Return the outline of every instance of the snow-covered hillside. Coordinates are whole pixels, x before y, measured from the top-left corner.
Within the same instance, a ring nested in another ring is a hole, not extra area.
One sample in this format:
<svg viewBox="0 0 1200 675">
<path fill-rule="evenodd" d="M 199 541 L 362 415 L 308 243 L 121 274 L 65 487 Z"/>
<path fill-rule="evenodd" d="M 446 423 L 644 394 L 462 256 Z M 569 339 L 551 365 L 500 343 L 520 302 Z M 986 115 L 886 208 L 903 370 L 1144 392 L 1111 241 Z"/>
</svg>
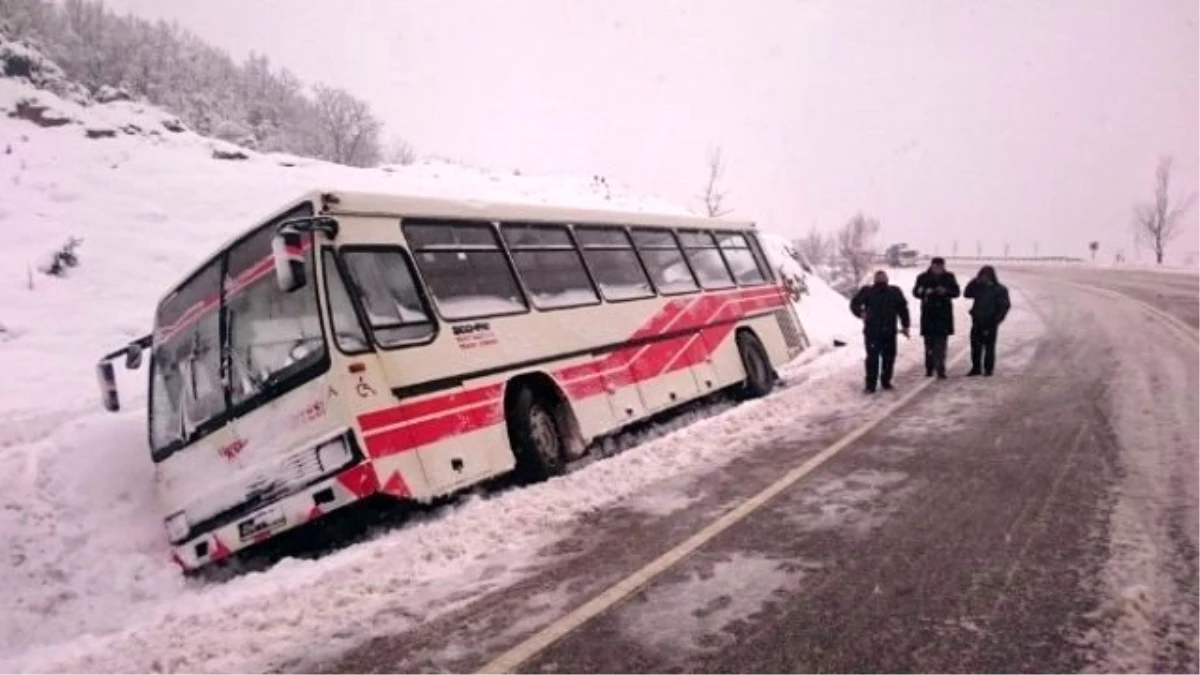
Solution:
<svg viewBox="0 0 1200 675">
<path fill-rule="evenodd" d="M 313 642 L 336 641 L 337 626 L 374 621 L 374 612 L 400 595 L 419 608 L 452 568 L 454 587 L 470 586 L 497 557 L 526 555 L 572 516 L 625 498 L 668 476 L 729 460 L 757 438 L 745 428 L 774 428 L 814 406 L 844 405 L 845 388 L 823 392 L 822 378 L 838 374 L 846 359 L 803 366 L 806 386 L 789 389 L 775 405 L 745 405 L 653 441 L 550 483 L 443 510 L 437 517 L 314 562 L 287 561 L 266 574 L 252 574 L 218 586 L 185 581 L 169 561 L 145 446 L 144 372 L 120 375 L 126 412 L 114 415 L 101 412 L 92 368 L 99 354 L 147 332 L 158 295 L 217 245 L 302 191 L 322 187 L 680 213 L 680 207 L 588 178 L 522 176 L 439 162 L 369 170 L 353 169 L 295 157 L 259 154 L 195 135 L 164 111 L 132 101 L 98 102 L 57 80 L 53 92 L 24 79 L 0 79 L 0 222 L 9 236 L 0 251 L 0 368 L 6 383 L 0 394 L 0 530 L 8 552 L 0 562 L 0 594 L 7 602 L 0 619 L 0 669 L 222 670 L 269 667 Z M 809 360 L 846 332 L 845 301 L 771 244 L 774 262 L 802 279 L 807 291 L 798 305 L 818 349 L 809 350 Z M 38 271 L 47 256 L 72 237 L 80 238 L 79 263 L 59 279 Z M 381 557 L 389 559 L 386 568 L 370 568 Z"/>
</svg>

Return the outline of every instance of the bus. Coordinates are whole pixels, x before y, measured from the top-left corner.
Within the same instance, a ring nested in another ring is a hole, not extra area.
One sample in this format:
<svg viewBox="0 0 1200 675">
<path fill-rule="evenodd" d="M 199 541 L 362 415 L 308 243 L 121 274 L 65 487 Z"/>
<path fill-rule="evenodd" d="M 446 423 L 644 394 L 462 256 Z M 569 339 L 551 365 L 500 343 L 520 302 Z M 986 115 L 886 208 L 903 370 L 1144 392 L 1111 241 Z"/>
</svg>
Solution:
<svg viewBox="0 0 1200 675">
<path fill-rule="evenodd" d="M 748 397 L 766 395 L 777 381 L 776 367 L 796 357 L 808 344 L 787 288 L 769 265 L 753 224 L 692 217 L 316 190 L 290 203 L 219 249 L 160 299 L 152 333 L 104 356 L 96 366 L 106 410 L 120 410 L 113 362 L 135 369 L 148 357 L 148 442 L 165 529 L 175 563 L 189 573 L 370 497 L 429 502 L 506 473 L 531 482 L 554 477 L 601 439 L 630 424 L 719 391 L 733 389 Z"/>
</svg>

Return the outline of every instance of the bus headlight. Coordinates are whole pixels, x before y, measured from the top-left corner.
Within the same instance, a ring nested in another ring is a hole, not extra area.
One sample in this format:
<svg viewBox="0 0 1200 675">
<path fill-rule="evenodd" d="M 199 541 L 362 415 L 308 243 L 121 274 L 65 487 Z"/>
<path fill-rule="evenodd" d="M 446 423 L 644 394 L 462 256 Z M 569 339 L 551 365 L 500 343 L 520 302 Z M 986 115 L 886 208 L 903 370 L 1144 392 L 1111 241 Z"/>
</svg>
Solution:
<svg viewBox="0 0 1200 675">
<path fill-rule="evenodd" d="M 173 544 L 179 543 L 186 539 L 190 529 L 190 525 L 186 517 L 186 513 L 181 511 L 168 517 L 165 521 L 169 542 Z"/>
<path fill-rule="evenodd" d="M 343 436 L 317 446 L 316 453 L 317 459 L 323 472 L 327 472 L 335 470 L 345 466 L 353 461 L 353 455 Z"/>
</svg>

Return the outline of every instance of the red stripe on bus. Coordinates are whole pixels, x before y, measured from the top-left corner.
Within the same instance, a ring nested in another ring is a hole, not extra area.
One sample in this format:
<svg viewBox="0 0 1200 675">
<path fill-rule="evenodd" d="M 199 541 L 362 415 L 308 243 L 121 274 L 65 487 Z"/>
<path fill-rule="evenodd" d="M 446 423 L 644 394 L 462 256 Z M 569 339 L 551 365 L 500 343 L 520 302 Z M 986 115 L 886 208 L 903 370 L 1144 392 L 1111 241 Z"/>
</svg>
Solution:
<svg viewBox="0 0 1200 675">
<path fill-rule="evenodd" d="M 602 374 L 588 379 L 582 379 L 577 381 L 565 383 L 563 387 L 569 397 L 573 399 L 584 399 L 606 392 L 610 385 Z"/>
<path fill-rule="evenodd" d="M 699 332 L 644 345 L 621 348 L 604 358 L 563 368 L 553 373 L 572 399 L 583 399 L 602 394 L 609 390 L 642 382 L 671 371 L 681 370 L 709 358 L 736 326 L 735 320 L 752 310 L 784 304 L 782 293 L 771 288 L 701 297 L 689 303 L 674 301 L 664 306 L 635 336 L 647 336 L 651 327 L 662 333 L 685 313 L 688 326 Z M 503 392 L 503 384 L 494 384 L 474 389 L 430 398 L 365 414 L 358 419 L 365 434 L 372 433 L 366 440 L 370 456 L 379 457 L 411 450 L 447 437 L 474 431 L 504 422 L 503 407 L 498 400 Z M 415 418 L 478 403 L 482 405 L 385 430 L 381 427 L 395 425 Z M 714 326 L 708 325 L 721 319 L 730 323 Z"/>
<path fill-rule="evenodd" d="M 619 349 L 600 359 L 577 365 L 565 367 L 556 372 L 557 379 L 562 382 L 594 376 L 598 369 L 616 368 L 632 359 L 642 346 Z M 678 314 L 686 308 L 686 301 L 672 300 L 666 304 L 628 338 L 629 341 L 646 338 L 662 333 L 672 322 Z"/>
<path fill-rule="evenodd" d="M 160 341 L 167 339 L 190 324 L 195 322 L 209 310 L 216 308 L 219 301 L 219 296 L 214 295 L 203 299 L 194 304 L 182 313 L 174 322 L 165 326 L 159 326 L 155 332 L 155 339 Z M 266 256 L 244 270 L 230 282 L 225 284 L 224 294 L 227 299 L 236 295 L 244 290 L 250 285 L 274 270 L 273 256 Z M 300 254 L 306 253 L 311 247 L 311 243 L 305 242 L 299 249 Z"/>
<path fill-rule="evenodd" d="M 442 440 L 448 437 L 461 435 L 495 425 L 504 421 L 503 405 L 497 401 L 434 418 L 399 427 L 378 433 L 366 439 L 368 453 L 373 457 L 377 458 L 408 451 Z"/>
<path fill-rule="evenodd" d="M 782 304 L 778 294 L 773 292 L 769 295 L 760 293 L 752 296 L 747 300 L 726 296 L 729 301 L 721 304 L 706 319 L 697 333 L 657 343 L 652 346 L 661 348 L 648 350 L 630 366 L 623 366 L 615 370 L 600 372 L 590 378 L 581 377 L 564 385 L 568 395 L 574 398 L 586 398 L 624 386 L 635 384 L 698 364 L 708 359 L 735 328 L 736 324 L 732 322 L 714 326 L 707 325 L 720 321 L 732 321 L 755 309 Z M 704 308 L 697 302 L 692 305 L 697 308 L 696 315 Z M 581 372 L 590 365 L 572 367 Z M 627 353 L 636 353 L 639 348 L 628 348 Z"/>
<path fill-rule="evenodd" d="M 384 426 L 389 426 L 449 410 L 478 404 L 500 398 L 503 388 L 503 384 L 495 384 L 474 389 L 431 397 L 364 414 L 359 417 L 359 423 L 365 434 Z"/>
<path fill-rule="evenodd" d="M 373 466 L 369 463 L 362 463 L 343 472 L 336 477 L 336 481 L 355 496 L 361 498 L 377 492 L 379 488 L 378 480 Z"/>
</svg>

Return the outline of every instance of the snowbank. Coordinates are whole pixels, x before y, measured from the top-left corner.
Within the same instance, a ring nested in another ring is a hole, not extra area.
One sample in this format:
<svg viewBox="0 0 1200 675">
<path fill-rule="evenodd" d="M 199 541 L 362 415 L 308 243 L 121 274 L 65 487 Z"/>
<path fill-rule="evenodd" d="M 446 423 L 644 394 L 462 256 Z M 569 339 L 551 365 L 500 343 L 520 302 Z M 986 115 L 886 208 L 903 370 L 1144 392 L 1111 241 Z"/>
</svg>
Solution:
<svg viewBox="0 0 1200 675">
<path fill-rule="evenodd" d="M 834 346 L 835 342 L 847 343 L 861 331 L 861 324 L 849 311 L 849 299 L 835 290 L 815 272 L 811 272 L 798 260 L 800 256 L 784 237 L 764 232 L 760 237 L 770 262 L 781 275 L 795 279 L 802 290 L 801 299 L 795 303 L 798 314 L 813 346 L 819 353 Z"/>
</svg>

